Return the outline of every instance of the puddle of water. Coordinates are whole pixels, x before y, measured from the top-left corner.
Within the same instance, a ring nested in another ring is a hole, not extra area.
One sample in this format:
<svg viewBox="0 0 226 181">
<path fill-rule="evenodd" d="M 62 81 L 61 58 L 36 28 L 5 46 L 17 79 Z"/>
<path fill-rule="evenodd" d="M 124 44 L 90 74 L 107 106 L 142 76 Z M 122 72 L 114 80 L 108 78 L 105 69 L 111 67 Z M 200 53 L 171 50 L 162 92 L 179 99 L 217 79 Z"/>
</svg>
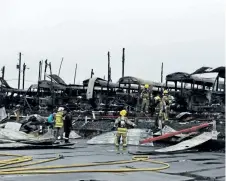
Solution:
<svg viewBox="0 0 226 181">
<path fill-rule="evenodd" d="M 184 176 L 194 178 L 190 180 L 188 181 L 214 181 L 217 179 L 210 177 L 201 176 L 194 174 L 192 174 L 188 172 L 187 173 L 183 173 L 175 174 L 176 175 Z"/>
<path fill-rule="evenodd" d="M 217 159 L 212 159 L 206 158 L 204 159 L 185 159 L 170 161 L 167 162 L 169 163 L 178 162 L 182 162 L 195 161 L 213 161 Z M 206 163 L 202 163 L 205 164 L 209 164 L 207 163 L 212 164 L 218 163 L 216 164 L 223 164 L 219 162 L 208 162 Z"/>
<path fill-rule="evenodd" d="M 205 164 L 223 164 L 220 162 L 205 162 L 207 163 L 202 163 Z"/>
<path fill-rule="evenodd" d="M 215 160 L 217 159 L 207 158 L 197 159 L 199 158 L 195 159 L 190 159 L 188 160 L 195 161 L 206 161 L 211 160 Z"/>
</svg>

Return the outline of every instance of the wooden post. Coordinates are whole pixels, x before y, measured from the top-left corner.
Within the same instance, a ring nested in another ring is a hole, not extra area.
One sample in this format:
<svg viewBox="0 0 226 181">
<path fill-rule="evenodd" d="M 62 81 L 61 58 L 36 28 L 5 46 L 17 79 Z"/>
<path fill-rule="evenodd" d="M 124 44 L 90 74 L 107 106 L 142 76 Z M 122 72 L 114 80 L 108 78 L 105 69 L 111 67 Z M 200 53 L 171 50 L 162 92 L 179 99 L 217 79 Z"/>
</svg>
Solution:
<svg viewBox="0 0 226 181">
<path fill-rule="evenodd" d="M 91 69 L 91 79 L 93 77 L 94 73 L 93 69 Z"/>
<path fill-rule="evenodd" d="M 46 58 L 45 62 L 45 66 L 44 75 L 44 80 L 46 80 L 46 72 L 48 65 L 48 60 Z"/>
<path fill-rule="evenodd" d="M 107 56 L 108 54 L 108 73 L 107 86 L 107 96 L 106 103 L 106 107 L 108 107 L 108 103 L 109 91 L 109 83 L 111 78 L 110 75 L 110 52 L 108 52 Z"/>
<path fill-rule="evenodd" d="M 23 88 L 24 90 L 25 80 L 25 76 L 26 64 L 24 62 L 23 67 Z"/>
<path fill-rule="evenodd" d="M 74 76 L 74 85 L 75 83 L 77 71 L 77 62 L 76 65 Z"/>
<path fill-rule="evenodd" d="M 109 83 L 111 78 L 110 75 L 110 52 L 108 52 L 108 74 L 107 87 L 107 93 L 109 93 Z"/>
<path fill-rule="evenodd" d="M 2 78 L 4 81 L 5 71 L 5 66 L 3 66 L 1 72 L 2 70 Z"/>
<path fill-rule="evenodd" d="M 163 92 L 163 63 L 162 61 L 161 70 L 161 85 L 162 83 L 161 88 L 161 92 Z M 164 88 L 167 89 L 167 87 Z"/>
<path fill-rule="evenodd" d="M 20 85 L 21 73 L 21 51 L 19 54 L 19 64 L 17 65 L 18 73 L 18 89 L 20 89 Z"/>
<path fill-rule="evenodd" d="M 48 65 L 50 70 L 51 80 L 51 91 L 52 105 L 52 113 L 54 110 L 54 97 L 55 99 L 54 92 L 55 94 L 54 90 L 53 81 L 52 74 L 51 61 Z"/>
<path fill-rule="evenodd" d="M 161 83 L 163 83 L 163 63 L 162 61 L 161 70 Z"/>
<path fill-rule="evenodd" d="M 39 61 L 39 70 L 38 83 L 37 91 L 37 95 L 38 101 L 37 99 L 38 103 L 38 107 L 39 106 L 39 102 L 40 98 L 39 100 L 40 90 L 40 83 L 42 76 L 42 67 L 43 61 Z"/>
<path fill-rule="evenodd" d="M 64 59 L 63 56 L 61 62 L 59 69 L 58 76 L 60 75 L 60 74 L 62 63 Z"/>
<path fill-rule="evenodd" d="M 125 48 L 123 48 L 122 61 L 122 77 L 124 77 L 124 72 L 125 58 Z"/>
</svg>

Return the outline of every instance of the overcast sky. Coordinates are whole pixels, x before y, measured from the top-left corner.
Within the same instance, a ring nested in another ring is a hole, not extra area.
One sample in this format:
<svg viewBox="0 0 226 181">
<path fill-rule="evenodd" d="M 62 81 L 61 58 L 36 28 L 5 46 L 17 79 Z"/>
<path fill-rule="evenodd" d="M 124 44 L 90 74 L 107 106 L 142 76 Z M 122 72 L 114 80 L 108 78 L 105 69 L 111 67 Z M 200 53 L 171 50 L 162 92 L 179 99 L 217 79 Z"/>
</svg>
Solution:
<svg viewBox="0 0 226 181">
<path fill-rule="evenodd" d="M 78 66 L 76 83 L 81 83 L 84 79 L 89 78 L 91 69 L 94 68 L 95 76 L 102 77 L 107 74 L 107 52 L 110 51 L 111 55 L 112 76 L 113 81 L 117 81 L 121 76 L 121 66 L 122 48 L 125 47 L 126 53 L 126 58 L 125 75 L 135 76 L 144 79 L 156 81 L 160 81 L 160 74 L 161 62 L 164 62 L 164 75 L 179 71 L 190 73 L 202 66 L 210 66 L 215 67 L 224 65 L 225 57 L 225 5 L 224 0 L 0 0 L 0 67 L 6 65 L 6 71 L 5 78 L 11 86 L 17 87 L 17 81 L 9 81 L 18 77 L 18 73 L 16 67 L 19 52 L 22 52 L 22 63 L 26 63 L 28 67 L 26 78 L 26 88 L 29 84 L 37 82 L 38 76 L 38 61 L 48 59 L 52 64 L 53 73 L 57 74 L 60 64 L 61 58 L 64 57 L 64 60 L 61 71 L 61 76 L 66 83 L 73 83 L 74 70 L 77 62 Z"/>
</svg>

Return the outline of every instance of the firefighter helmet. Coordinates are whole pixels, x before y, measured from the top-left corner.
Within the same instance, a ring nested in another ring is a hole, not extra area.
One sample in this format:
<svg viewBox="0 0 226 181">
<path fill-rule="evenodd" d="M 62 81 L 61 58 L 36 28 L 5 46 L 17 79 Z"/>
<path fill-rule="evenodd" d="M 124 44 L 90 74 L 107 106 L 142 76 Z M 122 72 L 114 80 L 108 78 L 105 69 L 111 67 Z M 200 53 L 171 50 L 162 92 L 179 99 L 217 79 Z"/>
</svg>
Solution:
<svg viewBox="0 0 226 181">
<path fill-rule="evenodd" d="M 64 108 L 63 107 L 59 107 L 58 110 L 58 112 L 63 111 L 64 111 Z"/>
<path fill-rule="evenodd" d="M 168 94 L 168 91 L 166 90 L 164 90 L 163 94 Z"/>
<path fill-rule="evenodd" d="M 127 111 L 126 110 L 122 110 L 121 112 L 120 110 L 120 114 L 121 116 L 125 116 L 127 113 Z"/>
<path fill-rule="evenodd" d="M 160 96 L 156 96 L 154 99 L 157 101 L 161 99 Z"/>
</svg>

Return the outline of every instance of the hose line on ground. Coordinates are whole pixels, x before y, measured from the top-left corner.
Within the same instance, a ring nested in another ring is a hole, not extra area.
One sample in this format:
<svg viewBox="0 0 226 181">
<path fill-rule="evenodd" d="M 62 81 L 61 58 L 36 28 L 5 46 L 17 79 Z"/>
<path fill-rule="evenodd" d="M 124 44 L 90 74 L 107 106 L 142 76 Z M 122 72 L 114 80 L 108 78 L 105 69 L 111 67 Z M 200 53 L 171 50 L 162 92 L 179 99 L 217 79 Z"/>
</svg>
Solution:
<svg viewBox="0 0 226 181">
<path fill-rule="evenodd" d="M 149 171 L 157 171 L 166 169 L 170 167 L 171 166 L 167 163 L 162 162 L 149 159 L 149 156 L 134 156 L 133 155 L 132 160 L 124 160 L 109 162 L 104 162 L 92 163 L 82 164 L 60 165 L 53 165 L 47 166 L 35 167 L 23 168 L 28 166 L 35 165 L 52 161 L 62 158 L 60 155 L 56 157 L 40 161 L 33 162 L 25 164 L 21 164 L 12 166 L 14 164 L 16 164 L 26 162 L 34 160 L 31 156 L 27 156 L 10 154 L 0 154 L 0 156 L 16 156 L 17 158 L 5 160 L 0 161 L 0 175 L 5 175 L 26 174 L 51 174 L 70 173 L 101 172 L 128 172 Z M 132 163 L 135 162 L 146 162 L 163 165 L 162 167 L 150 168 L 134 168 L 112 169 L 100 169 L 80 170 L 48 170 L 51 169 L 61 169 L 66 168 L 83 167 L 96 166 L 121 164 Z"/>
</svg>

